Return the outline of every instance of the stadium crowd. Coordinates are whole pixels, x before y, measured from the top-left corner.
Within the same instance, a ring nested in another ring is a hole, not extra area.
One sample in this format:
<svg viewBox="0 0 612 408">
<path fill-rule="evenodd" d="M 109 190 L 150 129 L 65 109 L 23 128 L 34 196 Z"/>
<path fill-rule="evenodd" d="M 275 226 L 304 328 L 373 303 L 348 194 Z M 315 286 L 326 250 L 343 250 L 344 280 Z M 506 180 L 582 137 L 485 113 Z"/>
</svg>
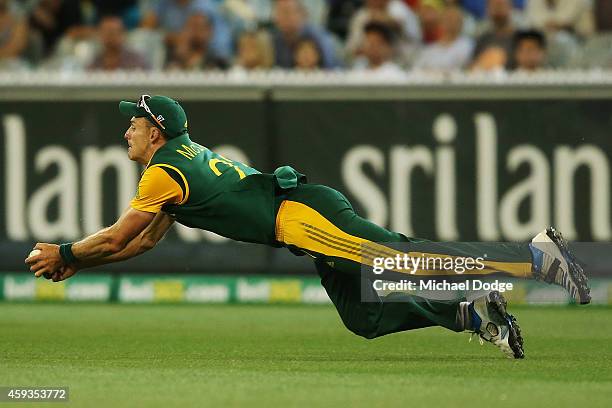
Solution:
<svg viewBox="0 0 612 408">
<path fill-rule="evenodd" d="M 612 69 L 612 0 L 0 0 L 0 71 L 55 70 L 70 72 L 90 70 L 124 70 L 183 71 L 228 70 L 238 72 L 273 69 L 312 70 L 352 70 L 391 74 L 417 70 L 428 72 L 534 70 L 547 69 Z"/>
</svg>

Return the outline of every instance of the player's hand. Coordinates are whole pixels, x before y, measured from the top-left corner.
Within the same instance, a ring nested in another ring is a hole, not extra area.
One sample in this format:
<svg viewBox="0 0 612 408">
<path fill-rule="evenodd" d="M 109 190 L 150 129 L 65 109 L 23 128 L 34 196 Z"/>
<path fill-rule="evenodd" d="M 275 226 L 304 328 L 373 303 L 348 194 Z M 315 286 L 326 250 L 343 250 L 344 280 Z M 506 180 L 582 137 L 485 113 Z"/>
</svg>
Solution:
<svg viewBox="0 0 612 408">
<path fill-rule="evenodd" d="M 61 267 L 59 271 L 55 272 L 51 277 L 52 281 L 55 282 L 59 282 L 67 279 L 73 276 L 78 270 L 77 266 L 71 265 L 66 265 Z"/>
<path fill-rule="evenodd" d="M 42 243 L 37 243 L 34 249 L 38 249 L 42 252 L 34 256 L 28 257 L 25 261 L 26 264 L 30 266 L 30 270 L 35 273 L 35 277 L 41 277 L 44 273 L 45 277 L 52 276 L 59 271 L 61 267 L 65 266 L 59 252 L 59 245 Z"/>
<path fill-rule="evenodd" d="M 53 273 L 45 273 L 42 275 L 45 279 L 50 280 L 54 282 L 59 282 L 67 279 L 74 275 L 78 270 L 77 266 L 71 265 L 65 265 L 67 266 L 62 266 L 59 270 Z"/>
</svg>

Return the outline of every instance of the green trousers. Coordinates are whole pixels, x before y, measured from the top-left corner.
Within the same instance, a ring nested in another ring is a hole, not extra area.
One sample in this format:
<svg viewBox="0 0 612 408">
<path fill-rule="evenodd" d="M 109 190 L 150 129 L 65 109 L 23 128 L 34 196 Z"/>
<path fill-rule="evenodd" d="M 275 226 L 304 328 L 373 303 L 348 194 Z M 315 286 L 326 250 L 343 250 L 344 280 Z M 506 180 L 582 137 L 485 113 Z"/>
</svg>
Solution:
<svg viewBox="0 0 612 408">
<path fill-rule="evenodd" d="M 485 254 L 489 266 L 487 273 L 527 278 L 531 277 L 531 254 L 527 244 L 476 243 L 438 243 L 421 239 L 409 238 L 400 233 L 390 231 L 372 223 L 357 215 L 348 200 L 339 192 L 329 187 L 315 184 L 302 184 L 279 198 L 277 220 L 277 239 L 292 249 L 305 252 L 315 257 L 316 268 L 321 278 L 321 282 L 347 328 L 356 334 L 370 339 L 391 333 L 432 326 L 440 326 L 456 331 L 465 330 L 458 316 L 459 303 L 464 299 L 447 301 L 433 300 L 401 292 L 379 296 L 372 286 L 371 278 L 362 273 L 362 265 L 357 254 L 364 240 L 375 243 L 405 243 L 410 250 L 443 256 L 479 257 Z M 428 271 L 423 271 L 420 275 L 426 275 Z M 362 301 L 367 298 L 374 301 Z"/>
</svg>

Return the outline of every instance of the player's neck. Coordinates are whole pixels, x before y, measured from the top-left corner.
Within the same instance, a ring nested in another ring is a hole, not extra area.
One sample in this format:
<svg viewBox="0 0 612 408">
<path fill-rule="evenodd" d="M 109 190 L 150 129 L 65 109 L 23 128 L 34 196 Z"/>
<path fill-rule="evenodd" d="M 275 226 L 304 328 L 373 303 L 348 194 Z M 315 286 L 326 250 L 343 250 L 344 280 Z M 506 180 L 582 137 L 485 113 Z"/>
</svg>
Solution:
<svg viewBox="0 0 612 408">
<path fill-rule="evenodd" d="M 146 166 L 148 166 L 151 161 L 151 160 L 156 152 L 168 142 L 162 138 L 159 142 L 156 142 L 150 145 L 150 148 L 147 155 L 145 156 L 143 160 L 143 161 L 139 163 Z"/>
</svg>

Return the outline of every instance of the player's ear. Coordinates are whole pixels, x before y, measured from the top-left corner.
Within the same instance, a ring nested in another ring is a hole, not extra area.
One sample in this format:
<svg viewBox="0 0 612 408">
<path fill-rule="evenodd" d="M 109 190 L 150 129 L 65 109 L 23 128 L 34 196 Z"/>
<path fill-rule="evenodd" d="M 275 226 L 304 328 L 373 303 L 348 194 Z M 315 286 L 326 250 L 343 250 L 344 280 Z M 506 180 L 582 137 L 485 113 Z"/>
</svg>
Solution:
<svg viewBox="0 0 612 408">
<path fill-rule="evenodd" d="M 154 142 L 159 142 L 165 140 L 165 138 L 161 130 L 154 126 L 150 128 L 150 136 L 149 134 L 150 140 L 151 142 L 156 143 Z"/>
</svg>

